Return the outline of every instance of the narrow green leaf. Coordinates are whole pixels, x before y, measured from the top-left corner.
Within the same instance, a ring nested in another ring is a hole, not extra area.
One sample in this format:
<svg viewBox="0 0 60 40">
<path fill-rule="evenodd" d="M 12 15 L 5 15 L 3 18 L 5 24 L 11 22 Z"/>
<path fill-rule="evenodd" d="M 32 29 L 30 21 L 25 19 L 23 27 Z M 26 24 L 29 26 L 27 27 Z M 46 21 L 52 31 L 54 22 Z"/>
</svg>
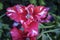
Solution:
<svg viewBox="0 0 60 40">
<path fill-rule="evenodd" d="M 42 34 L 42 40 L 49 40 L 47 36 L 44 34 Z"/>
<path fill-rule="evenodd" d="M 55 26 L 55 25 L 48 26 L 44 26 L 42 23 L 39 27 L 39 29 L 44 28 L 51 28 Z"/>
<path fill-rule="evenodd" d="M 52 39 L 48 33 L 47 36 L 50 40 L 52 40 Z"/>
<path fill-rule="evenodd" d="M 38 34 L 40 35 L 36 38 L 38 39 L 42 37 L 42 34 Z"/>
<path fill-rule="evenodd" d="M 3 5 L 0 1 L 0 10 L 2 10 L 3 9 Z"/>
<path fill-rule="evenodd" d="M 0 19 L 4 16 L 7 14 L 2 14 L 0 17 Z"/>
<path fill-rule="evenodd" d="M 42 32 L 43 33 L 54 32 L 60 30 L 58 29 L 53 29 L 55 30 L 50 30 Z"/>
<path fill-rule="evenodd" d="M 42 5 L 46 5 L 44 1 L 45 0 L 39 0 L 39 4 Z"/>
<path fill-rule="evenodd" d="M 2 32 L 3 32 L 1 28 L 0 30 L 0 38 L 2 36 Z"/>
<path fill-rule="evenodd" d="M 30 3 L 36 5 L 37 5 L 36 2 L 36 0 L 29 0 Z"/>
<path fill-rule="evenodd" d="M 7 24 L 3 24 L 3 29 L 7 29 L 10 30 L 9 25 Z"/>
<path fill-rule="evenodd" d="M 41 38 L 44 33 L 54 32 L 58 33 L 58 30 L 60 30 L 60 29 L 54 29 L 55 30 L 50 30 L 42 32 L 40 34 L 37 39 Z M 59 32 L 60 32 L 60 31 L 59 31 Z"/>
<path fill-rule="evenodd" d="M 2 27 L 2 23 L 0 21 L 0 30 Z"/>
</svg>

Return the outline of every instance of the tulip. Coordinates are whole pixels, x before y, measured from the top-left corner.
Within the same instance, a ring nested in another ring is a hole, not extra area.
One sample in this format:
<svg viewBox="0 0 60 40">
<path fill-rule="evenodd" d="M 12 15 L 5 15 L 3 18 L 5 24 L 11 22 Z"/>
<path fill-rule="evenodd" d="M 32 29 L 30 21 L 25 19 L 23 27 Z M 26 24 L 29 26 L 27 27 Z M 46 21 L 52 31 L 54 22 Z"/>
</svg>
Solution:
<svg viewBox="0 0 60 40">
<path fill-rule="evenodd" d="M 12 7 L 7 8 L 7 10 L 6 15 L 13 20 L 17 22 L 17 23 L 18 24 L 14 23 L 13 26 L 13 27 L 10 32 L 12 37 L 12 40 L 26 40 L 28 38 L 31 40 L 36 40 L 36 38 L 38 35 L 38 29 L 39 23 L 43 23 L 50 22 L 50 21 L 52 17 L 49 13 L 48 15 L 49 8 L 44 6 L 35 6 L 31 4 L 27 6 L 17 5 L 16 5 Z M 18 23 L 21 23 L 23 25 L 21 26 L 24 30 L 23 31 L 16 28 L 17 26 L 18 25 L 20 25 Z"/>
</svg>

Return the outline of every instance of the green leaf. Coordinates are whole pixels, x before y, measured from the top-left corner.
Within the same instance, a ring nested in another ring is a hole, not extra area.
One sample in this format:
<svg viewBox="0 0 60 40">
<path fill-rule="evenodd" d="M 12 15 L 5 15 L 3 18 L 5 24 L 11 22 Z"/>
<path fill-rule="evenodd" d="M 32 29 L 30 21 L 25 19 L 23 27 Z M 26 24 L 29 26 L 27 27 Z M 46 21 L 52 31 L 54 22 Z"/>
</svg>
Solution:
<svg viewBox="0 0 60 40">
<path fill-rule="evenodd" d="M 0 10 L 2 10 L 3 9 L 3 5 L 0 1 Z"/>
<path fill-rule="evenodd" d="M 2 14 L 0 17 L 0 19 L 4 16 L 7 14 Z"/>
<path fill-rule="evenodd" d="M 60 29 L 57 29 L 53 32 L 55 32 L 58 37 L 60 34 Z"/>
<path fill-rule="evenodd" d="M 46 5 L 44 1 L 45 0 L 39 0 L 39 4 L 42 5 Z"/>
<path fill-rule="evenodd" d="M 10 30 L 9 25 L 7 24 L 3 24 L 3 29 L 7 29 Z"/>
<path fill-rule="evenodd" d="M 0 30 L 2 27 L 2 23 L 0 21 Z"/>
<path fill-rule="evenodd" d="M 48 33 L 47 36 L 50 40 L 52 40 L 52 39 Z"/>
<path fill-rule="evenodd" d="M 0 38 L 2 35 L 3 30 L 1 28 L 0 30 Z"/>
<path fill-rule="evenodd" d="M 39 29 L 42 28 L 51 28 L 55 26 L 56 25 L 46 26 L 42 25 L 44 24 L 40 24 Z"/>
<path fill-rule="evenodd" d="M 29 0 L 30 3 L 36 5 L 37 5 L 36 2 L 36 0 Z"/>
<path fill-rule="evenodd" d="M 50 30 L 42 32 L 40 34 L 38 38 L 39 38 L 43 35 L 41 34 L 52 32 L 52 33 L 58 31 L 60 29 L 53 29 L 55 30 Z"/>
<path fill-rule="evenodd" d="M 57 23 L 57 26 L 60 27 L 60 23 Z"/>
<path fill-rule="evenodd" d="M 49 38 L 44 34 L 42 34 L 42 40 L 49 40 Z"/>
</svg>

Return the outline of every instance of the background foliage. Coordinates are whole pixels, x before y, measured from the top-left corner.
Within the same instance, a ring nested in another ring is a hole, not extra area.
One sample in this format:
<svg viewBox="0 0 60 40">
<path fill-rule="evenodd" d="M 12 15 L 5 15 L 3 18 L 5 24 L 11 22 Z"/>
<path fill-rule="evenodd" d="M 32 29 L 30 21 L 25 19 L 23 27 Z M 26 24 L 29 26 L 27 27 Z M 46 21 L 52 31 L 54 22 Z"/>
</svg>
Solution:
<svg viewBox="0 0 60 40">
<path fill-rule="evenodd" d="M 27 6 L 29 4 L 34 4 L 36 6 L 41 5 L 50 7 L 49 15 L 50 13 L 53 17 L 52 20 L 55 20 L 53 22 L 41 24 L 39 27 L 39 37 L 38 35 L 37 40 L 60 40 L 60 0 L 0 0 L 0 40 L 11 40 L 11 37 L 9 31 L 11 28 L 11 24 L 12 26 L 13 21 L 11 20 L 5 15 L 6 9 L 7 8 L 11 6 L 13 6 L 17 4 L 21 4 Z"/>
</svg>

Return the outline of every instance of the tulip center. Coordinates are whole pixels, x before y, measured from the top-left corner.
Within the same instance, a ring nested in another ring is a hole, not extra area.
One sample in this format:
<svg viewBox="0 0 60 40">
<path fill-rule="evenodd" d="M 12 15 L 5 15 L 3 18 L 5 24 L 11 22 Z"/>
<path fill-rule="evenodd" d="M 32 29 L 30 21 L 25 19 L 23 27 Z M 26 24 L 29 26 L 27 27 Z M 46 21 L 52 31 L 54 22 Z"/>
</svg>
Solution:
<svg viewBox="0 0 60 40">
<path fill-rule="evenodd" d="M 26 16 L 27 19 L 29 19 L 31 15 L 28 13 Z"/>
</svg>

